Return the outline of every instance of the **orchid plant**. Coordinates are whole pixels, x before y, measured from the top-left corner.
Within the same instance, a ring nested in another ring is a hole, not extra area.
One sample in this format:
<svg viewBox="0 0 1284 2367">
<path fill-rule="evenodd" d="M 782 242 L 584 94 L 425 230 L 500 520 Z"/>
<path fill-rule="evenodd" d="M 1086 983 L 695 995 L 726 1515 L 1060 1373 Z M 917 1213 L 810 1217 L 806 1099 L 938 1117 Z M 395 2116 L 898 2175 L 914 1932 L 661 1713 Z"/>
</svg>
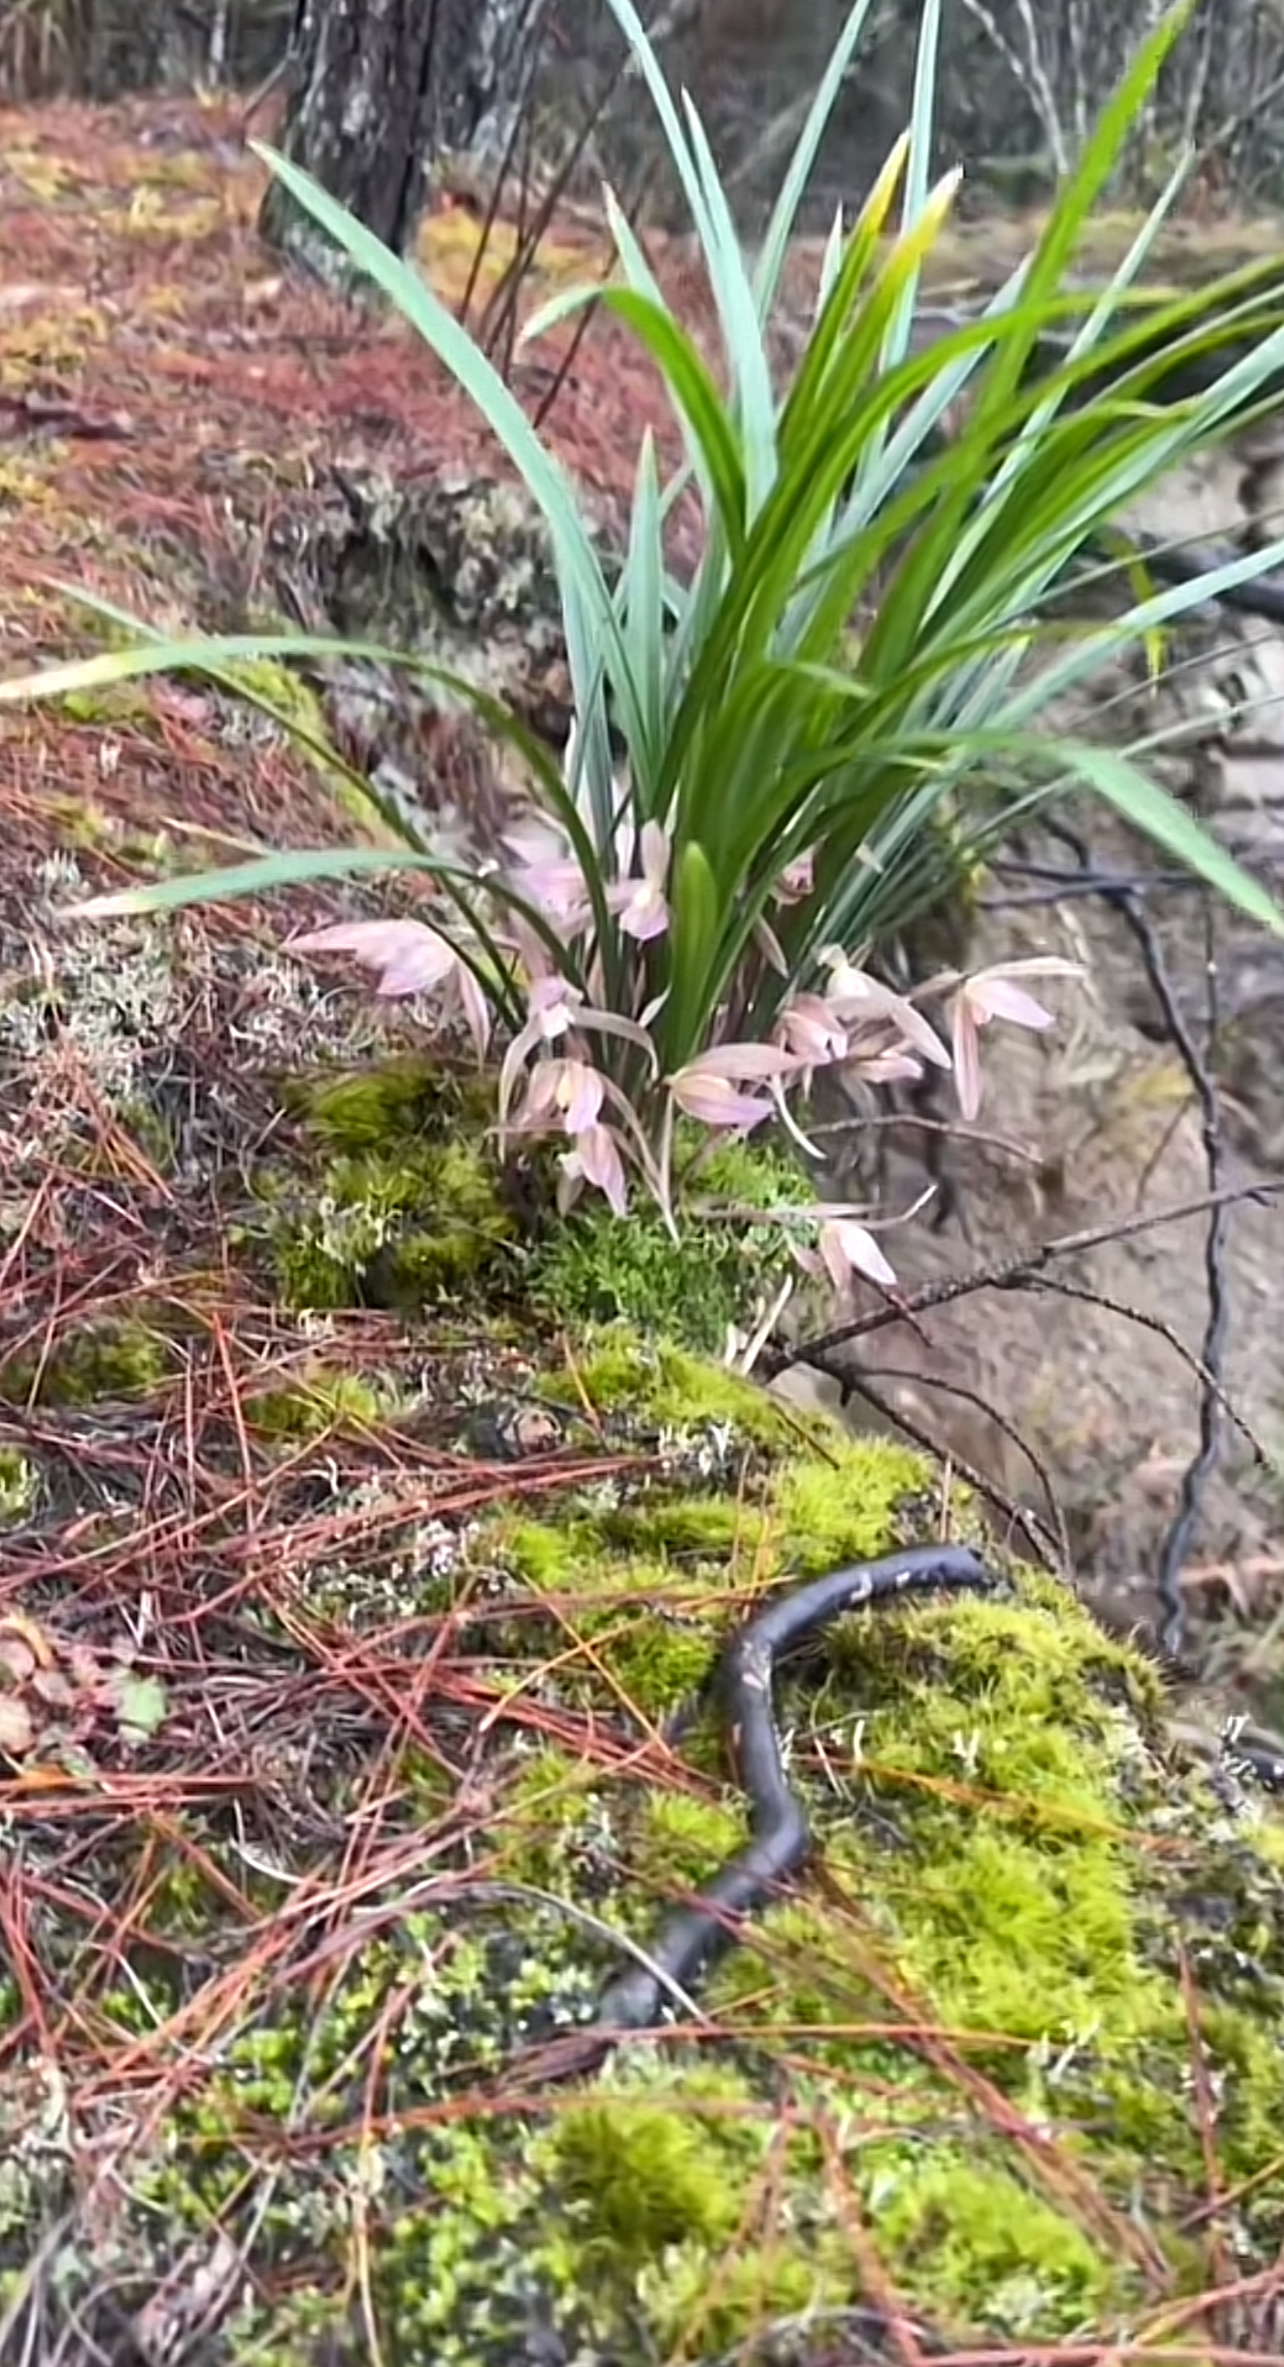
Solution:
<svg viewBox="0 0 1284 2367">
<path fill-rule="evenodd" d="M 1050 703 L 1132 648 L 1152 656 L 1170 623 L 1284 558 L 1282 542 L 1156 593 L 1126 550 L 1118 569 L 1130 597 L 1108 621 L 1079 626 L 1054 610 L 1074 565 L 1100 551 L 1126 506 L 1167 472 L 1268 407 L 1284 358 L 1268 272 L 1234 273 L 1200 295 L 1148 300 L 1136 325 L 1137 285 L 1183 182 L 1180 167 L 1110 282 L 1093 297 L 1066 293 L 1076 247 L 1193 2 L 1181 0 L 1148 35 L 1027 257 L 977 317 L 924 345 L 914 338 L 922 268 L 946 230 L 959 175 L 929 174 L 941 0 L 924 0 L 911 120 L 853 224 L 836 223 L 823 259 L 809 341 L 783 393 L 773 380 L 770 327 L 799 201 L 873 3 L 858 0 L 832 54 L 757 256 L 745 253 L 697 111 L 672 93 L 631 0 L 608 0 L 657 114 L 691 211 L 718 317 L 725 367 L 721 382 L 665 299 L 611 192 L 605 201 L 620 266 L 613 285 L 563 294 L 526 327 L 534 340 L 592 299 L 608 305 L 658 368 L 685 451 L 682 468 L 663 483 L 652 436 L 640 438 L 628 543 L 618 570 L 603 560 L 571 483 L 502 379 L 426 283 L 285 158 L 260 149 L 300 205 L 396 305 L 478 408 L 544 518 L 559 583 L 575 723 L 563 761 L 472 683 L 388 648 L 293 634 L 174 641 L 94 602 L 136 645 L 0 682 L 0 703 L 45 698 L 167 669 L 193 670 L 238 693 L 245 659 L 402 665 L 467 702 L 521 756 L 540 843 L 516 826 L 492 873 L 479 881 L 401 826 L 399 846 L 284 853 L 94 899 L 81 913 L 168 908 L 408 865 L 429 873 L 441 895 L 440 919 L 343 920 L 291 940 L 296 955 L 348 954 L 371 970 L 381 994 L 451 999 L 485 1059 L 498 1028 L 501 1131 L 558 1142 L 563 1205 L 592 1188 L 623 1214 L 636 1176 L 676 1223 L 675 1145 L 692 1125 L 709 1141 L 777 1120 L 805 1143 L 799 1109 L 819 1069 L 837 1065 L 874 1083 L 950 1070 L 964 1116 L 980 1107 L 980 1038 L 994 1021 L 1044 1028 L 1053 1020 L 1029 984 L 1073 969 L 1050 957 L 967 975 L 952 970 L 898 996 L 878 978 L 878 951 L 966 877 L 1020 817 L 1086 789 L 1278 934 L 1284 920 L 1268 896 L 1149 775 L 1137 750 L 1050 739 L 1038 722 Z M 820 1206 L 798 1254 L 836 1281 L 861 1272 L 886 1288 L 892 1269 L 858 1210 Z M 1166 368 L 1233 343 L 1237 352 L 1194 399 L 1165 406 L 1149 398 Z M 702 531 L 694 569 L 676 572 L 666 531 L 680 497 L 697 503 Z M 1049 333 L 1070 326 L 1063 364 L 1043 369 Z"/>
<path fill-rule="evenodd" d="M 747 1134 L 775 1116 L 808 1155 L 819 1158 L 789 1107 L 791 1093 L 806 1093 L 819 1068 L 831 1066 L 875 1084 L 922 1076 L 925 1063 L 953 1070 L 961 1114 L 972 1119 L 980 1109 L 979 1031 L 994 1018 L 1042 1030 L 1054 1017 L 1025 987 L 1025 978 L 1079 975 L 1078 965 L 1055 957 L 1031 958 L 970 975 L 945 971 L 908 996 L 899 996 L 836 948 L 824 949 L 825 987 L 787 993 L 767 1042 L 723 1037 L 665 1076 L 652 1029 L 644 961 L 633 969 L 636 1013 L 588 1003 L 532 929 L 498 924 L 491 945 L 509 943 L 513 977 L 524 985 L 527 1014 L 505 1048 L 498 1074 L 500 1139 L 560 1137 L 558 1203 L 567 1212 L 586 1185 L 602 1193 L 618 1217 L 628 1212 L 631 1167 L 637 1170 L 676 1235 L 674 1153 L 677 1120 L 684 1117 L 709 1134 Z M 407 918 L 340 922 L 290 939 L 295 954 L 347 953 L 374 972 L 377 992 L 390 998 L 441 993 L 455 1003 L 484 1062 L 492 1034 L 492 1004 L 458 945 L 425 921 Z M 896 1277 L 872 1230 L 845 1207 L 817 1203 L 805 1216 L 820 1228 L 817 1248 L 799 1244 L 798 1263 L 842 1292 L 856 1273 L 887 1287 Z M 669 926 L 667 846 L 656 824 L 639 869 L 608 892 L 615 930 L 640 949 L 662 940 Z M 509 888 L 515 902 L 535 903 L 574 940 L 592 928 L 591 898 L 573 863 L 533 864 L 515 870 Z M 942 999 L 950 1015 L 951 1049 L 917 1006 Z M 624 1049 L 632 1076 L 602 1058 L 602 1043 Z M 764 926 L 762 958 L 784 965 L 773 933 Z"/>
</svg>

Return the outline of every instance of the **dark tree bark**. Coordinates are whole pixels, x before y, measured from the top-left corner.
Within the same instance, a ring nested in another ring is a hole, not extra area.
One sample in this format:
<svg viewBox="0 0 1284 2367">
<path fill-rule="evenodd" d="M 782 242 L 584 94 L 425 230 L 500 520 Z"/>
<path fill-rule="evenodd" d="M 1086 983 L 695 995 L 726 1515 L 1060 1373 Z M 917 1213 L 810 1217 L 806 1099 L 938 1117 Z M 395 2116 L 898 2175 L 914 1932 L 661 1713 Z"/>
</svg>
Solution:
<svg viewBox="0 0 1284 2367">
<path fill-rule="evenodd" d="M 277 145 L 391 248 L 404 253 L 411 241 L 427 196 L 429 170 L 439 156 L 502 141 L 514 105 L 524 96 L 530 35 L 538 0 L 298 0 L 290 69 L 290 96 Z M 334 250 L 275 181 L 264 198 L 259 227 L 268 244 L 302 255 L 328 277 L 334 277 Z"/>
</svg>

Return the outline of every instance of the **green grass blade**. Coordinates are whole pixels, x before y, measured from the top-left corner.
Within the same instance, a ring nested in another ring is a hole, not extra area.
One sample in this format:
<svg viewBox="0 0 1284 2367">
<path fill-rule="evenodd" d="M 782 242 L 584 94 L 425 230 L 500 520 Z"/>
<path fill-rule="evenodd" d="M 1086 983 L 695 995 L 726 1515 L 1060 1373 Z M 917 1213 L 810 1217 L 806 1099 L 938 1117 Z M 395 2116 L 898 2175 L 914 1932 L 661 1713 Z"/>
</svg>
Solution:
<svg viewBox="0 0 1284 2367">
<path fill-rule="evenodd" d="M 773 309 L 794 224 L 825 134 L 874 1 L 857 0 L 833 48 L 797 143 L 770 216 L 754 271 L 753 288 L 759 319 L 765 323 Z"/>
<path fill-rule="evenodd" d="M 745 461 L 714 381 L 688 334 L 666 308 L 631 289 L 611 289 L 604 294 L 603 304 L 625 321 L 660 371 L 671 403 L 687 424 L 700 459 L 702 477 L 709 486 L 729 549 L 738 555 L 744 544 L 748 486 Z"/>
<path fill-rule="evenodd" d="M 706 250 L 706 262 L 717 298 L 731 382 L 733 408 L 740 434 L 749 519 L 758 514 L 776 478 L 776 400 L 764 335 L 743 246 L 702 123 L 687 92 L 682 100 L 693 159 L 701 177 L 715 248 Z"/>
<path fill-rule="evenodd" d="M 654 817 L 652 796 L 665 729 L 665 631 L 667 591 L 663 552 L 659 480 L 653 439 L 647 429 L 640 447 L 630 521 L 629 547 L 619 592 L 622 620 L 644 724 L 644 740 L 629 751 L 633 787 L 642 819 Z"/>
<path fill-rule="evenodd" d="M 462 325 L 440 301 L 414 266 L 397 256 L 295 164 L 259 141 L 250 141 L 250 149 L 268 165 L 297 202 L 388 297 L 465 391 L 517 468 L 529 495 L 541 511 L 553 542 L 563 591 L 572 589 L 592 623 L 597 648 L 606 651 L 612 687 L 624 713 L 632 701 L 632 687 L 608 585 L 565 473 L 540 441 L 517 400 Z"/>
</svg>

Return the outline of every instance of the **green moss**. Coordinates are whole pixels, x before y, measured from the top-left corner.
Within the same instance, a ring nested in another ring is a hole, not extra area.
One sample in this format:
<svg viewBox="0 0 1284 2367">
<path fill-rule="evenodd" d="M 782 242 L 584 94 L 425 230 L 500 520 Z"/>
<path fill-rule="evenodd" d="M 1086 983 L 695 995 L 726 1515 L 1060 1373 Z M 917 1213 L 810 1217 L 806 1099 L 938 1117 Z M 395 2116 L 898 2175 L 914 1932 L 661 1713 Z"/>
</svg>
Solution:
<svg viewBox="0 0 1284 2367">
<path fill-rule="evenodd" d="M 327 1161 L 305 1198 L 291 1185 L 287 1196 L 270 1178 L 263 1181 L 268 1240 L 282 1304 L 294 1311 L 373 1306 L 404 1314 L 466 1302 L 509 1261 L 517 1227 L 497 1199 L 494 1171 L 484 1152 L 462 1144 L 427 1143 L 405 1146 L 395 1156 L 373 1153 L 345 1154 Z"/>
<path fill-rule="evenodd" d="M 20 1520 L 28 1516 L 35 1504 L 39 1493 L 38 1471 L 29 1458 L 18 1449 L 3 1446 L 0 1450 L 0 1522 Z"/>
<path fill-rule="evenodd" d="M 80 1407 L 104 1400 L 144 1396 L 163 1385 L 175 1372 L 174 1348 L 163 1332 L 137 1317 L 129 1320 L 100 1319 L 78 1330 L 65 1332 L 45 1356 L 22 1353 L 0 1361 L 0 1402 Z"/>
<path fill-rule="evenodd" d="M 517 1218 L 506 1204 L 488 1127 L 494 1091 L 433 1062 L 393 1060 L 366 1070 L 282 1081 L 282 1102 L 300 1124 L 301 1136 L 293 1155 L 262 1170 L 255 1181 L 263 1212 L 260 1226 L 283 1305 L 296 1312 L 372 1306 L 409 1316 L 425 1309 L 475 1304 L 485 1286 L 494 1293 L 519 1282 Z"/>
<path fill-rule="evenodd" d="M 371 1428 L 387 1418 L 396 1407 L 388 1392 L 350 1372 L 328 1371 L 318 1364 L 283 1387 L 249 1392 L 241 1402 L 246 1421 L 259 1432 L 286 1440 L 306 1440 L 320 1437 L 337 1427 Z"/>
<path fill-rule="evenodd" d="M 552 1370 L 538 1384 L 549 1403 L 578 1406 L 586 1402 L 597 1413 L 631 1425 L 676 1448 L 702 1431 L 713 1448 L 723 1436 L 722 1460 L 729 1465 L 742 1458 L 746 1447 L 784 1453 L 812 1436 L 836 1441 L 839 1434 L 827 1420 L 809 1426 L 752 1382 L 707 1361 L 661 1335 L 642 1345 L 636 1332 L 621 1324 L 592 1335 L 577 1359 L 574 1376 Z"/>
<path fill-rule="evenodd" d="M 877 2234 L 891 2255 L 907 2264 L 925 2298 L 956 2307 L 959 2292 L 969 2292 L 1009 2334 L 1041 2334 L 1049 2324 L 1097 2324 L 1102 2312 L 1125 2303 L 1131 2280 L 1124 2261 L 1113 2261 L 1072 2218 L 1038 2195 L 1000 2161 L 979 2160 L 974 2152 L 948 2145 L 927 2151 L 907 2148 L 885 2176 L 876 2214 Z"/>
<path fill-rule="evenodd" d="M 632 2110 L 618 2098 L 574 2108 L 561 2117 L 540 2163 L 552 2172 L 558 2192 L 579 2210 L 579 2235 L 588 2255 L 607 2254 L 634 2272 L 687 2243 L 720 2251 L 734 2234 L 744 2176 L 760 2170 L 766 2149 L 766 2131 L 741 2121 L 729 2146 L 699 2115 L 702 2087 L 719 2087 L 715 2077 L 708 2082 L 691 2079 L 688 2114 L 679 2114 L 659 2103 L 641 2099 Z M 740 2176 L 728 2178 L 728 2152 L 739 2152 Z"/>
<path fill-rule="evenodd" d="M 282 1103 L 331 1154 L 385 1152 L 414 1141 L 438 1142 L 481 1131 L 494 1124 L 496 1111 L 493 1080 L 457 1070 L 441 1060 L 402 1055 L 367 1068 L 280 1080 Z"/>
<path fill-rule="evenodd" d="M 65 692 L 58 703 L 65 718 L 76 724 L 105 724 L 115 729 L 127 724 L 135 729 L 147 729 L 153 724 L 153 709 L 146 685 L 135 682 L 122 682 L 101 687 Z"/>
<path fill-rule="evenodd" d="M 789 1253 L 790 1231 L 781 1224 L 753 1223 L 747 1214 L 797 1206 L 809 1196 L 797 1168 L 768 1149 L 744 1144 L 717 1145 L 698 1165 L 681 1200 L 681 1238 L 676 1244 L 655 1203 L 639 1190 L 624 1221 L 599 1199 L 582 1200 L 568 1221 L 550 1227 L 530 1258 L 527 1292 L 537 1314 L 578 1328 L 625 1321 L 647 1333 L 662 1333 L 701 1353 L 721 1354 L 731 1329 L 745 1330 L 780 1277 Z"/>
<path fill-rule="evenodd" d="M 577 1340 L 571 1374 L 549 1353 L 521 1381 L 535 1398 L 589 1412 L 615 1469 L 533 1490 L 515 1463 L 508 1500 L 383 1567 L 312 1568 L 302 1582 L 314 1622 L 378 1601 L 379 1623 L 418 1622 L 425 1664 L 401 1733 L 380 1709 L 378 1763 L 353 1764 L 346 1721 L 318 1821 L 280 1870 L 324 1899 L 325 1931 L 282 1917 L 270 1874 L 216 2047 L 187 2051 L 154 2144 L 131 2169 L 132 2236 L 171 2248 L 219 2223 L 254 2261 L 236 2338 L 245 2355 L 306 2367 L 323 2329 L 345 2367 L 369 2354 L 491 2367 L 542 2342 L 594 2367 L 621 2357 L 703 2361 L 754 2343 L 764 2327 L 858 2306 L 874 2255 L 908 2307 L 952 2336 L 1122 2339 L 1153 2292 L 1126 2234 L 1143 2225 L 1178 2294 L 1209 2280 L 1199 2209 L 1208 2184 L 1191 2050 L 1191 1977 L 1224 2187 L 1234 2191 L 1236 2266 L 1269 2267 L 1284 2239 L 1284 2208 L 1268 2176 L 1284 2117 L 1280 1868 L 1253 1833 L 1151 1753 L 1164 1706 L 1156 1677 L 1046 1576 L 1007 1567 L 995 1598 L 903 1605 L 844 1621 L 779 1687 L 788 1758 L 817 1837 L 816 1864 L 751 1925 L 699 1994 L 711 2022 L 696 2042 L 635 2043 L 558 2090 L 519 2057 L 583 2024 L 625 1941 L 646 1949 L 669 1902 L 705 1881 L 750 1829 L 718 1720 L 705 1710 L 682 1739 L 683 1779 L 666 1778 L 649 1730 L 703 1682 L 744 1604 L 797 1577 L 942 1533 L 932 1471 L 902 1448 L 808 1420 L 691 1350 L 614 1325 Z M 520 1276 L 526 1237 L 486 1229 L 509 1215 L 458 1079 L 399 1063 L 372 1078 L 307 1081 L 290 1097 L 299 1137 L 263 1195 L 264 1221 L 359 1295 L 380 1252 L 456 1238 L 428 1279 L 441 1304 Z M 159 2048 L 193 1963 L 228 1963 L 223 1868 L 248 1898 L 260 1843 L 209 1830 L 192 1849 L 200 1879 L 148 1879 L 148 1937 L 131 1923 L 95 1978 L 99 2023 Z M 249 1418 L 287 1438 L 386 1412 L 379 1383 L 318 1355 L 312 1367 L 247 1399 Z M 375 1798 L 396 1885 L 342 1913 L 354 1818 Z M 351 2329 L 336 2299 L 350 2273 L 357 2213 L 365 2281 Z M 357 1254 L 327 1226 L 382 1215 Z M 949 1519 L 966 1534 L 976 1510 L 955 1492 Z M 462 1831 L 450 1766 L 467 1770 Z"/>
</svg>

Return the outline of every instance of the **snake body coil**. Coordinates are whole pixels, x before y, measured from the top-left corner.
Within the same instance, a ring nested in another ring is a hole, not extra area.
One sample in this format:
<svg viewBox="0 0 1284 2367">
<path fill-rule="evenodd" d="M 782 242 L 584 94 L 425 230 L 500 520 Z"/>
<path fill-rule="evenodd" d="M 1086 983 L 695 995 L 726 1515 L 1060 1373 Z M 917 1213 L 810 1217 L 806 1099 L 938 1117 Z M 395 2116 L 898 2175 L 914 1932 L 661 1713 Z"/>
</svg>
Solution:
<svg viewBox="0 0 1284 2367">
<path fill-rule="evenodd" d="M 661 1928 L 646 1964 L 636 1963 L 608 1983 L 598 2000 L 595 2026 L 617 2032 L 653 2027 L 675 1991 L 685 1991 L 737 1938 L 736 1922 L 762 1905 L 780 1883 L 795 1875 L 809 1854 L 811 1835 L 802 1803 L 787 1779 L 774 1705 L 774 1679 L 779 1658 L 813 1639 L 842 1614 L 914 1593 L 988 1590 L 995 1583 L 978 1557 L 967 1549 L 943 1545 L 912 1549 L 877 1560 L 847 1565 L 782 1595 L 738 1630 L 725 1648 L 714 1680 L 722 1724 L 750 1806 L 751 1841 L 726 1861 L 690 1905 L 674 1913 Z"/>
</svg>

